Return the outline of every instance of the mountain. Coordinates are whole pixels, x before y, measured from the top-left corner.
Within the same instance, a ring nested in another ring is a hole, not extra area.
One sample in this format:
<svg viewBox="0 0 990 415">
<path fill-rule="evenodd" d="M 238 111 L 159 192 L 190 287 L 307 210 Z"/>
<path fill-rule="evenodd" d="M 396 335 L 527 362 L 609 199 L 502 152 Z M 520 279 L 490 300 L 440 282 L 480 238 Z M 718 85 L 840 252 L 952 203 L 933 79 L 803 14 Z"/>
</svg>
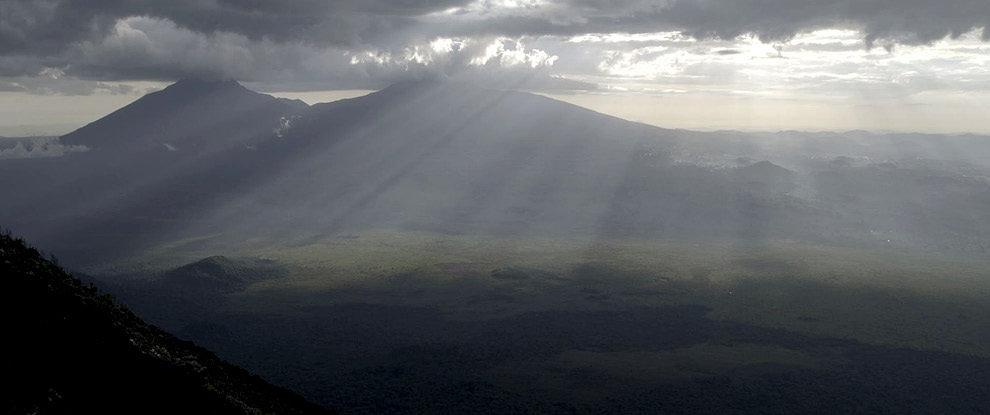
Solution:
<svg viewBox="0 0 990 415">
<path fill-rule="evenodd" d="M 281 126 L 282 120 L 286 120 L 306 109 L 307 105 L 301 101 L 276 98 L 251 91 L 232 80 L 181 80 L 162 90 L 148 94 L 134 102 L 61 138 L 64 145 L 81 145 L 96 149 L 117 151 L 143 147 L 147 149 L 174 151 L 202 151 L 234 145 L 249 145 L 265 139 Z"/>
<path fill-rule="evenodd" d="M 201 80 L 181 80 L 163 90 L 151 93 L 104 117 L 60 138 L 56 144 L 69 153 L 67 157 L 52 157 L 41 160 L 10 160 L 0 165 L 0 184 L 17 186 L 25 193 L 7 203 L 14 205 L 20 200 L 56 200 L 67 197 L 75 197 L 81 202 L 111 198 L 151 185 L 168 182 L 181 176 L 200 171 L 219 157 L 249 150 L 259 143 L 275 138 L 283 127 L 309 107 L 303 102 L 276 98 L 251 91 L 233 81 Z M 17 205 L 26 210 L 36 209 L 33 204 Z"/>
<path fill-rule="evenodd" d="M 911 160 L 897 158 L 902 139 L 843 138 L 796 134 L 705 133 L 663 129 L 627 121 L 533 94 L 487 89 L 460 83 L 430 82 L 401 83 L 363 97 L 308 106 L 251 92 L 234 82 L 182 81 L 62 138 L 63 142 L 93 149 L 56 158 L 0 161 L 0 184 L 23 189 L 0 205 L 0 212 L 14 230 L 50 247 L 75 266 L 86 266 L 134 256 L 176 241 L 196 241 L 197 250 L 234 252 L 247 244 L 275 247 L 302 244 L 370 230 L 402 230 L 499 236 L 575 238 L 590 241 L 613 238 L 726 240 L 748 244 L 776 240 L 960 252 L 979 255 L 990 249 L 990 212 L 981 205 L 990 191 L 985 168 L 953 158 L 963 150 L 936 154 L 912 145 Z M 828 162 L 838 156 L 860 157 L 863 162 L 844 165 Z M 979 141 L 968 137 L 954 145 L 971 146 Z M 924 153 L 932 160 L 913 157 Z"/>
<path fill-rule="evenodd" d="M 222 189 L 234 187 L 255 161 L 250 155 L 257 144 L 278 138 L 280 130 L 309 106 L 299 101 L 280 99 L 250 91 L 234 81 L 200 80 L 182 80 L 162 90 L 149 94 L 111 114 L 60 138 L 61 145 L 89 150 L 64 157 L 30 160 L 6 160 L 0 164 L 0 187 L 17 189 L 0 206 L 0 215 L 16 219 L 7 223 L 42 243 L 52 242 L 53 249 L 71 258 L 79 248 L 67 248 L 60 242 L 65 239 L 78 240 L 70 235 L 114 233 L 85 243 L 77 255 L 86 256 L 113 251 L 116 241 L 126 239 L 124 247 L 144 233 L 143 229 L 156 230 L 148 221 L 164 223 L 195 213 Z"/>
<path fill-rule="evenodd" d="M 264 224 L 275 229 L 291 229 L 293 237 L 302 239 L 368 228 L 404 228 L 446 232 L 590 234 L 601 232 L 600 223 L 621 197 L 615 194 L 636 169 L 667 165 L 672 144 L 665 130 L 633 123 L 532 94 L 430 82 L 399 84 L 363 98 L 313 106 L 283 137 L 284 147 L 268 146 L 278 164 L 233 203 L 217 207 L 208 220 L 219 224 L 223 217 L 252 218 L 242 223 Z"/>
<path fill-rule="evenodd" d="M 273 386 L 241 369 L 222 361 L 210 352 L 174 337 L 146 323 L 108 297 L 83 284 L 22 241 L 0 234 L 0 272 L 4 286 L 0 301 L 4 318 L 3 371 L 5 390 L 0 399 L 0 413 L 147 413 L 164 414 L 187 413 L 315 414 L 327 412 L 284 389 Z"/>
</svg>

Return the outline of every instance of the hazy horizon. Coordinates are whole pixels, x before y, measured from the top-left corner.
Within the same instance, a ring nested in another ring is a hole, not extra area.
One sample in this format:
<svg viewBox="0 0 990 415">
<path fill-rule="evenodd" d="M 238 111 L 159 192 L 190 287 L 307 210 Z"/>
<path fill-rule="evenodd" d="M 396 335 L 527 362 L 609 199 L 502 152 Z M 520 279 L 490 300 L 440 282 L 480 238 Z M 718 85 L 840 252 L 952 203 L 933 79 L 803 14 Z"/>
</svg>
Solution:
<svg viewBox="0 0 990 415">
<path fill-rule="evenodd" d="M 990 123 L 978 107 L 968 111 L 949 115 L 914 111 L 898 114 L 890 108 L 879 111 L 880 117 L 862 117 L 857 115 L 864 111 L 878 112 L 867 104 L 834 107 L 827 104 L 812 102 L 795 103 L 746 99 L 714 99 L 629 92 L 588 91 L 563 93 L 559 92 L 529 91 L 545 96 L 623 119 L 669 129 L 682 129 L 705 132 L 720 131 L 763 132 L 771 133 L 783 131 L 828 132 L 868 131 L 874 133 L 912 133 L 946 135 L 990 135 Z M 136 83 L 129 93 L 108 94 L 100 93 L 72 96 L 0 92 L 0 137 L 57 136 L 66 134 L 123 107 L 144 95 L 161 89 L 171 83 Z M 259 92 L 282 98 L 298 99 L 310 105 L 363 96 L 376 91 L 371 89 L 292 91 L 264 91 Z M 255 89 L 256 85 L 245 83 L 248 88 Z M 973 125 L 970 129 L 957 125 Z"/>
</svg>

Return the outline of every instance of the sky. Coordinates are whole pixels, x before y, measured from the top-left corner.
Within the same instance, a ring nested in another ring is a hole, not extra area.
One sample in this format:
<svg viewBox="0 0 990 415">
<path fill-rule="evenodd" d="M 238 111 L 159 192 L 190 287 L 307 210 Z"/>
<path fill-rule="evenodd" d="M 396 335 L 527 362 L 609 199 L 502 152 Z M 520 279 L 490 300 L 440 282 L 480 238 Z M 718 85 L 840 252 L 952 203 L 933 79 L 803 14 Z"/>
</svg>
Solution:
<svg viewBox="0 0 990 415">
<path fill-rule="evenodd" d="M 990 133 L 990 117 L 985 116 L 990 89 L 990 0 L 281 0 L 0 0 L 0 135 L 61 134 L 89 122 L 177 79 L 195 77 L 238 79 L 254 90 L 319 102 L 364 94 L 398 81 L 432 78 L 464 79 L 493 87 L 528 90 L 628 119 L 670 128 L 762 130 L 852 130 Z"/>
</svg>

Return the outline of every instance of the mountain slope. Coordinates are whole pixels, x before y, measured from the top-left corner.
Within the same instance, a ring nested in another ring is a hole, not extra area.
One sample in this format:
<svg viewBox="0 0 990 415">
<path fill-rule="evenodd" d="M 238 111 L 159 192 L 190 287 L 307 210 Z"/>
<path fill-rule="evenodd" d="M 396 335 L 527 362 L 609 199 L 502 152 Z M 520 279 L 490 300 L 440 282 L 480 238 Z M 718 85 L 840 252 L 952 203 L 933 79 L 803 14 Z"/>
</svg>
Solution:
<svg viewBox="0 0 990 415">
<path fill-rule="evenodd" d="M 188 147 L 200 149 L 233 143 L 251 144 L 259 136 L 266 136 L 279 127 L 281 119 L 291 117 L 308 107 L 301 101 L 276 98 L 248 90 L 235 81 L 184 79 L 162 90 L 151 93 L 120 109 L 63 137 L 62 142 L 69 145 L 79 145 L 106 150 L 138 146 L 153 147 L 160 150 L 181 150 Z"/>
<path fill-rule="evenodd" d="M 322 409 L 285 390 L 273 386 L 239 368 L 223 362 L 211 353 L 148 325 L 106 296 L 98 295 L 93 288 L 85 286 L 22 242 L 7 235 L 0 235 L 0 270 L 5 288 L 0 294 L 5 331 L 3 362 L 6 389 L 0 407 L 4 413 L 298 413 L 324 413 Z"/>
<path fill-rule="evenodd" d="M 182 80 L 160 91 L 152 93 L 111 114 L 61 138 L 63 144 L 87 147 L 89 151 L 65 157 L 37 160 L 12 160 L 0 164 L 0 188 L 17 188 L 0 205 L 0 216 L 11 218 L 7 223 L 18 232 L 72 259 L 76 249 L 65 246 L 64 241 L 79 241 L 78 235 L 94 235 L 113 229 L 113 235 L 87 241 L 84 256 L 110 253 L 125 248 L 146 229 L 153 232 L 156 226 L 147 222 L 167 223 L 196 213 L 224 190 L 233 190 L 254 162 L 251 154 L 259 143 L 277 139 L 279 129 L 308 107 L 303 102 L 280 99 L 251 91 L 232 81 Z"/>
<path fill-rule="evenodd" d="M 482 235 L 597 239 L 630 238 L 733 241 L 752 245 L 774 240 L 982 253 L 990 248 L 990 212 L 980 203 L 990 191 L 990 182 L 968 172 L 924 170 L 909 164 L 892 170 L 826 163 L 816 152 L 832 156 L 857 147 L 839 142 L 831 147 L 808 138 L 762 138 L 741 133 L 701 133 L 667 130 L 626 121 L 537 95 L 440 82 L 401 83 L 363 97 L 305 107 L 248 91 L 236 83 L 181 81 L 63 139 L 98 146 L 93 150 L 56 159 L 0 164 L 0 183 L 24 189 L 0 205 L 0 213 L 11 218 L 12 229 L 45 245 L 77 267 L 102 263 L 181 240 L 201 240 L 196 256 L 213 251 L 233 252 L 249 243 L 271 247 L 300 244 L 371 230 L 403 230 Z M 201 117 L 255 105 L 276 109 L 261 117 Z M 840 193 L 831 185 L 838 181 L 856 181 Z M 900 187 L 896 192 L 876 193 L 873 182 L 882 190 Z M 926 178 L 936 174 L 950 186 Z"/>
<path fill-rule="evenodd" d="M 664 130 L 629 122 L 531 94 L 435 83 L 399 84 L 366 97 L 312 107 L 284 136 L 282 149 L 272 142 L 270 154 L 278 156 L 278 164 L 233 203 L 218 207 L 217 216 L 254 218 L 244 223 L 259 223 L 315 236 L 368 227 L 405 227 L 443 231 L 513 233 L 524 229 L 561 233 L 596 233 L 598 223 L 614 201 L 613 194 L 637 164 L 666 165 L 671 143 Z M 214 223 L 222 223 L 219 217 L 209 218 Z"/>
</svg>

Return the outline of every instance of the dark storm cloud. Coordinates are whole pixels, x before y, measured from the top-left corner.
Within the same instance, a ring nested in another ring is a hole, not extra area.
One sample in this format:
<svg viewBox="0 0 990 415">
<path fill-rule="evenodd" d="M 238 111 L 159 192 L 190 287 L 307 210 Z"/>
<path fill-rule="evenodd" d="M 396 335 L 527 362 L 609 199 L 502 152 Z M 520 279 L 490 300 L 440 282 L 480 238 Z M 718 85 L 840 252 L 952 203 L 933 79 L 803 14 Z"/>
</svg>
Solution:
<svg viewBox="0 0 990 415">
<path fill-rule="evenodd" d="M 182 27 L 205 33 L 224 31 L 241 34 L 253 39 L 267 38 L 282 41 L 298 40 L 343 45 L 372 41 L 382 35 L 401 30 L 413 23 L 412 17 L 460 5 L 469 0 L 345 0 L 331 1 L 309 0 L 105 0 L 0 0 L 0 53 L 7 55 L 20 52 L 52 53 L 77 41 L 96 39 L 108 33 L 118 19 L 131 16 L 143 16 L 167 19 Z"/>
<path fill-rule="evenodd" d="M 347 54 L 371 50 L 398 56 L 410 45 L 422 44 L 438 36 L 478 38 L 556 35 L 565 36 L 592 33 L 679 31 L 694 37 L 730 39 L 743 34 L 754 34 L 766 42 L 786 41 L 798 33 L 823 28 L 848 28 L 862 31 L 865 45 L 920 44 L 986 27 L 990 21 L 990 0 L 549 0 L 336 0 L 0 0 L 0 77 L 32 76 L 47 68 L 58 68 L 68 75 L 92 79 L 171 79 L 184 76 L 216 75 L 251 80 L 277 80 L 281 82 L 371 82 L 382 73 L 392 80 L 405 64 L 383 69 L 353 67 Z"/>
<path fill-rule="evenodd" d="M 504 10 L 496 2 L 484 1 L 462 13 L 453 13 L 424 20 L 419 18 L 429 13 L 469 5 L 472 0 L 283 0 L 0 0 L 0 54 L 9 55 L 21 52 L 52 53 L 74 42 L 98 38 L 108 33 L 118 19 L 130 16 L 143 16 L 167 19 L 184 28 L 203 33 L 222 31 L 240 34 L 252 39 L 316 42 L 320 44 L 343 45 L 395 41 L 392 36 L 429 35 L 444 32 L 466 34 L 512 35 L 573 34 L 593 32 L 646 32 L 666 30 L 680 30 L 697 37 L 731 38 L 746 33 L 753 33 L 768 41 L 784 40 L 802 31 L 824 27 L 844 26 L 863 30 L 867 40 L 885 39 L 907 43 L 922 43 L 984 27 L 990 22 L 990 2 L 983 0 L 581 0 L 563 0 Z"/>
<path fill-rule="evenodd" d="M 71 76 L 102 80 L 123 79 L 171 79 L 190 76 L 220 76 L 251 80 L 271 77 L 275 73 L 292 77 L 304 76 L 303 71 L 315 72 L 310 80 L 325 80 L 325 69 L 340 70 L 343 78 L 355 79 L 340 56 L 345 50 L 388 45 L 398 48 L 401 42 L 421 40 L 410 29 L 416 16 L 464 4 L 465 0 L 340 0 L 336 1 L 306 0 L 276 1 L 248 0 L 0 0 L 0 77 L 32 76 L 49 67 L 60 68 Z M 328 49 L 338 52 L 335 60 L 318 64 L 309 55 L 319 55 Z M 299 67 L 298 62 L 307 62 L 319 69 Z"/>
<path fill-rule="evenodd" d="M 787 40 L 801 32 L 824 28 L 848 28 L 862 31 L 867 44 L 882 40 L 894 43 L 923 44 L 949 36 L 958 36 L 971 30 L 983 28 L 990 24 L 990 2 L 983 0 L 664 0 L 656 1 L 634 0 L 561 0 L 532 13 L 508 14 L 481 18 L 474 22 L 447 21 L 448 29 L 455 33 L 482 33 L 514 35 L 567 35 L 616 32 L 637 33 L 677 30 L 698 38 L 715 38 L 730 39 L 750 32 L 766 42 Z M 984 30 L 984 39 L 990 37 L 990 32 Z"/>
</svg>

